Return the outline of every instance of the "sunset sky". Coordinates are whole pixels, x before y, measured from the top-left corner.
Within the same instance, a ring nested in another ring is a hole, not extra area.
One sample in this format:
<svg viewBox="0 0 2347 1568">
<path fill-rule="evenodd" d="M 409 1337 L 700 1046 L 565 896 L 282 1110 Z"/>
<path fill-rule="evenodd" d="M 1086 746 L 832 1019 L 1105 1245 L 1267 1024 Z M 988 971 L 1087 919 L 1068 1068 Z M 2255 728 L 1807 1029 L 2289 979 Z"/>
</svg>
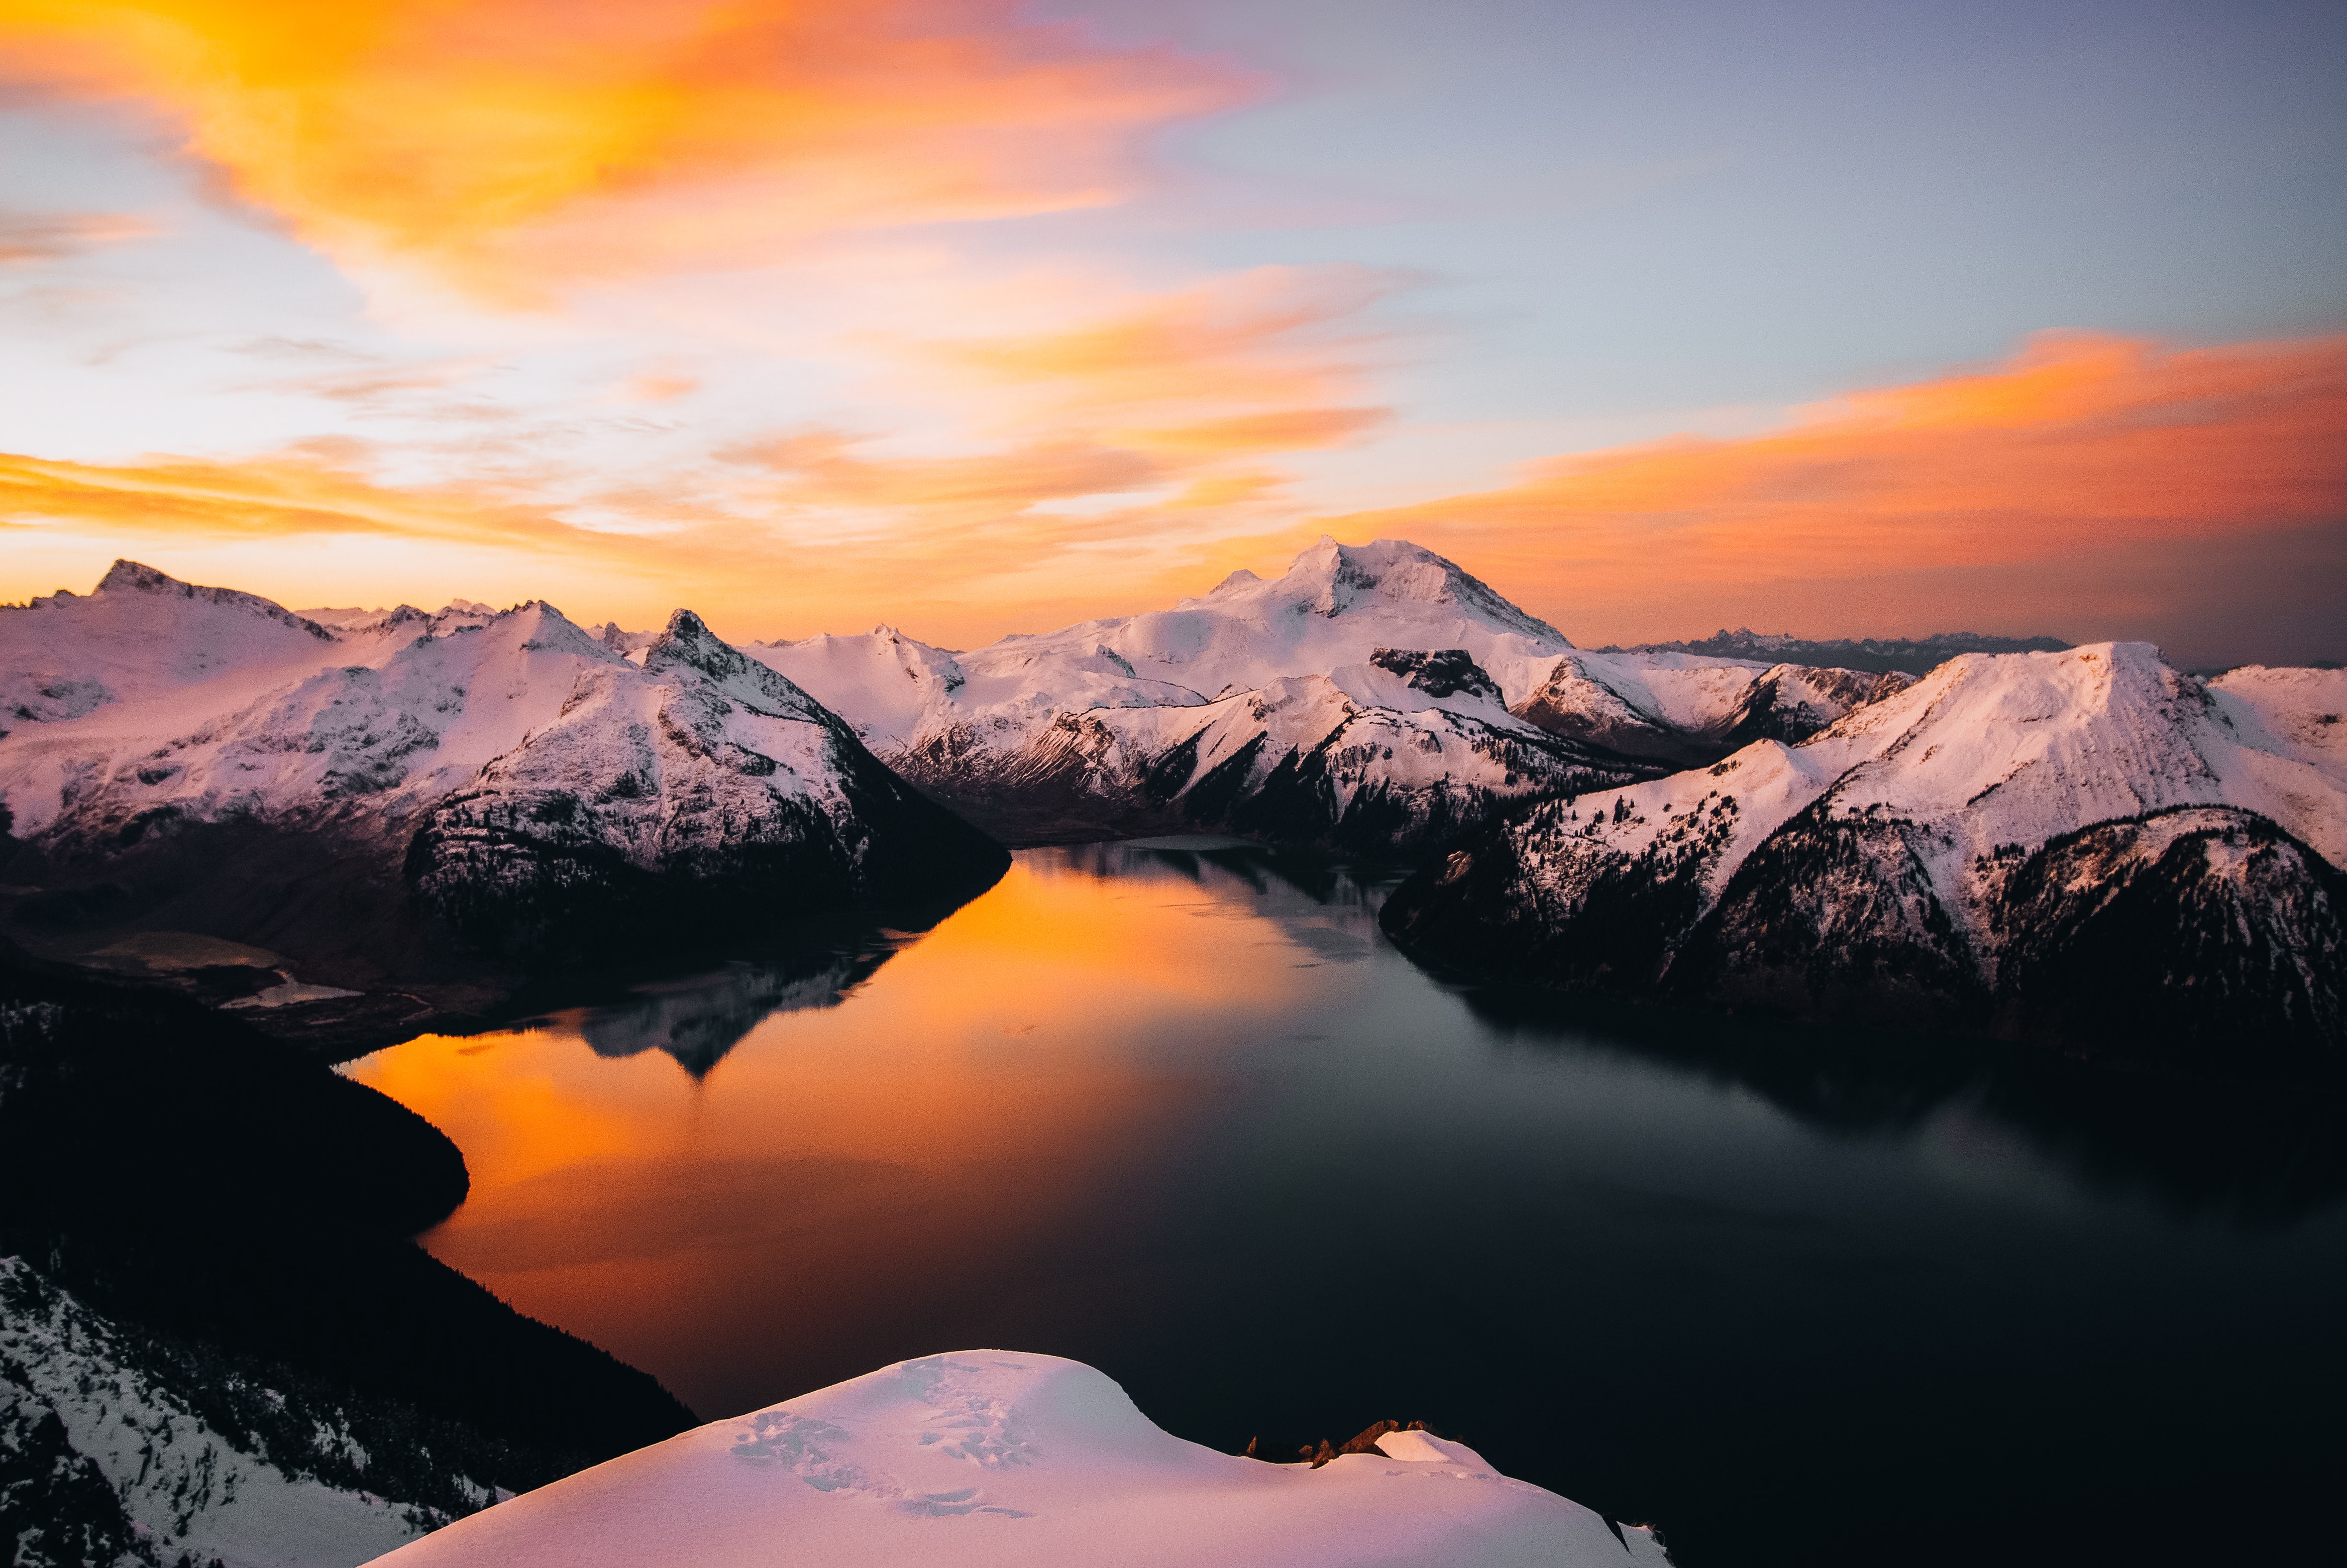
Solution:
<svg viewBox="0 0 2347 1568">
<path fill-rule="evenodd" d="M 1583 644 L 1703 635 L 1725 624 L 1820 636 L 1977 631 L 2154 639 L 2185 665 L 2347 658 L 2347 7 L 2253 0 L 834 0 L 0 1 L 0 600 L 92 584 L 117 555 L 304 606 L 549 599 L 578 620 L 645 627 L 690 604 L 729 637 L 796 636 L 888 623 L 947 646 L 1165 604 L 1243 565 L 1268 573 L 1317 535 L 1404 537 L 1445 552 Z"/>
</svg>

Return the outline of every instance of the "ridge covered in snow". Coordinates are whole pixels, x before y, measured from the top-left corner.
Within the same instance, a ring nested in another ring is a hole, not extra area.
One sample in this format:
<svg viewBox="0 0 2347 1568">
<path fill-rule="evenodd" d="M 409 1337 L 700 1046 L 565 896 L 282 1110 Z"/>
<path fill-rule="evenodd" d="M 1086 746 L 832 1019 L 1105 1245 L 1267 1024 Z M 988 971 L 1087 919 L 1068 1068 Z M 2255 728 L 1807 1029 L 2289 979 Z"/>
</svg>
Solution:
<svg viewBox="0 0 2347 1568">
<path fill-rule="evenodd" d="M 264 680 L 331 658 L 337 637 L 331 630 L 251 594 L 186 584 L 133 562 L 118 560 L 88 597 L 64 590 L 0 610 L 0 735 L 21 724 L 77 719 L 108 704 L 173 696 L 200 687 L 230 688 L 241 677 Z"/>
<path fill-rule="evenodd" d="M 1028 842 L 1181 827 L 1219 829 L 1370 853 L 1413 854 L 1441 846 L 1519 801 L 1645 777 L 1697 756 L 1709 760 L 1758 702 L 1758 733 L 1829 723 L 1869 692 L 1739 660 L 1588 653 L 1450 561 L 1404 540 L 1347 546 L 1325 537 L 1275 579 L 1243 571 L 1172 609 L 1014 637 L 964 653 L 931 647 L 885 625 L 867 634 L 748 646 L 846 718 L 889 764 L 1003 837 Z"/>
<path fill-rule="evenodd" d="M 101 873 L 118 885 L 142 858 L 160 867 L 150 881 L 179 885 L 253 864 L 255 834 L 332 865 L 369 866 L 382 887 L 403 886 L 443 927 L 491 951 L 533 951 L 620 901 L 649 919 L 687 920 L 711 890 L 729 889 L 815 913 L 872 901 L 927 902 L 981 886 L 1000 868 L 1000 852 L 876 763 L 850 729 L 786 678 L 720 641 L 688 610 L 632 651 L 589 634 L 539 600 L 498 612 L 465 603 L 439 611 L 334 612 L 331 627 L 244 593 L 197 588 L 119 562 L 96 593 L 0 610 L 0 664 L 22 690 L 0 750 L 0 827 L 20 845 L 8 881 L 48 883 Z"/>
<path fill-rule="evenodd" d="M 727 1568 L 761 1562 L 999 1568 L 1206 1568 L 1250 1563 L 1325 1568 L 1658 1568 L 1669 1561 L 1650 1530 L 1613 1526 L 1582 1505 L 1499 1473 L 1470 1448 L 1415 1430 L 1387 1434 L 1373 1451 L 1345 1455 L 1317 1468 L 1221 1454 L 1163 1432 L 1104 1374 L 1081 1363 L 1043 1355 L 968 1350 L 907 1361 L 734 1419 L 717 1421 L 505 1502 L 402 1549 L 387 1568 L 617 1568 L 657 1562 L 673 1568 Z"/>
<path fill-rule="evenodd" d="M 2053 653 L 1963 656 L 1797 744 L 1761 739 L 1711 767 L 1543 804 L 1404 885 L 1382 916 L 1396 938 L 1443 962 L 1588 989 L 1671 993 L 1821 1016 L 1940 1021 L 2067 1042 L 2228 1042 L 2241 1051 L 2334 1051 L 2347 1035 L 2341 921 L 2347 913 L 2347 751 L 2332 739 L 2347 701 L 2347 673 L 2247 670 L 2209 684 L 2164 666 L 2148 644 L 2105 644 Z"/>
<path fill-rule="evenodd" d="M 241 1409 L 276 1434 L 275 1448 L 255 1430 L 220 1430 L 158 1362 L 157 1351 L 51 1285 L 20 1258 L 0 1258 L 0 1457 L 14 1483 L 0 1497 L 19 1568 L 344 1568 L 374 1559 L 496 1499 L 495 1490 L 456 1475 L 435 1478 L 436 1501 L 388 1497 L 369 1489 L 371 1460 L 342 1409 L 294 1403 L 274 1390 L 228 1383 L 205 1391 L 211 1409 Z"/>
</svg>

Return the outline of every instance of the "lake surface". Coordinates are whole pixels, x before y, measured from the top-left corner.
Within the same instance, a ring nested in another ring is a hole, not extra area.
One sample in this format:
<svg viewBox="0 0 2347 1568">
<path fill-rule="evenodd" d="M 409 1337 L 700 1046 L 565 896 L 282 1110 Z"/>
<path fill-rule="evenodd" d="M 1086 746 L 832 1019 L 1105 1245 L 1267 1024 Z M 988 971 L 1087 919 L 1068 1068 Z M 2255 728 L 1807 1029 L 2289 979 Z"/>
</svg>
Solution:
<svg viewBox="0 0 2347 1568">
<path fill-rule="evenodd" d="M 430 1118 L 464 1149 L 473 1195 L 425 1245 L 511 1302 L 651 1371 L 706 1418 L 748 1410 L 911 1355 L 990 1346 L 1075 1356 L 1109 1370 L 1160 1425 L 1214 1447 L 1340 1440 L 1386 1416 L 1459 1432 L 1502 1468 L 1620 1518 L 1659 1522 L 1683 1565 L 2308 1560 L 2336 1549 L 2331 1506 L 2347 1470 L 2347 1163 L 2336 1106 L 2315 1099 L 2087 1072 L 2050 1058 L 1788 1030 L 1733 1019 L 1594 1012 L 1562 999 L 1446 987 L 1386 945 L 1373 917 L 1387 883 L 1345 866 L 1212 840 L 1022 851 L 1000 885 L 922 936 L 886 934 L 815 959 L 748 957 L 514 1031 L 414 1040 L 347 1070 Z"/>
</svg>

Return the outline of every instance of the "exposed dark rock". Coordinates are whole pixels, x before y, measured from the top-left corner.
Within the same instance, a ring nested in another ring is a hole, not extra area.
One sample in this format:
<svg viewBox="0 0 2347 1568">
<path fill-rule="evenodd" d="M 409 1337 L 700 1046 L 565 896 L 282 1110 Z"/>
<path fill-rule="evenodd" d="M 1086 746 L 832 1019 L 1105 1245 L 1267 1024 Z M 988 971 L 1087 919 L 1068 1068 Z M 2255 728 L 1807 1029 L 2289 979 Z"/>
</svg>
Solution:
<svg viewBox="0 0 2347 1568">
<path fill-rule="evenodd" d="M 1780 827 L 1742 862 L 1700 924 L 1677 945 L 1661 985 L 1669 994 L 1807 1017 L 1860 1022 L 1977 1024 L 1983 1016 L 1986 990 L 1976 957 L 1941 900 L 1916 851 L 1914 825 L 1882 815 L 1835 819 L 1822 802 Z"/>
<path fill-rule="evenodd" d="M 1704 733 L 1722 757 L 1763 738 L 1793 744 L 1805 741 L 1849 712 L 1879 701 L 1913 683 L 1909 676 L 1897 671 L 1872 673 L 1840 668 L 1797 668 L 1783 664 L 1767 672 L 1748 689 L 1723 724 Z"/>
<path fill-rule="evenodd" d="M 2011 876 L 1996 906 L 1996 927 L 2003 939 L 1996 1002 L 1999 1030 L 2097 1054 L 2207 1054 L 2218 1050 L 2284 1062 L 2336 1058 L 2347 1036 L 2347 877 L 2273 823 L 2254 814 L 2220 808 L 2185 808 L 2134 821 L 2099 825 L 2048 843 Z"/>
<path fill-rule="evenodd" d="M 1500 973 L 1560 988 L 1638 995 L 1652 989 L 1675 950 L 1703 913 L 1703 880 L 1737 813 L 1735 800 L 1716 794 L 1706 799 L 1678 827 L 1635 857 L 1623 857 L 1572 836 L 1574 802 L 1548 802 L 1523 817 L 1520 832 L 1492 831 L 1396 888 L 1379 915 L 1384 929 L 1416 956 L 1462 972 Z M 1553 835 L 1553 864 L 1535 876 L 1522 860 L 1525 846 Z"/>
<path fill-rule="evenodd" d="M 1408 650 L 1380 649 L 1372 653 L 1370 662 L 1405 678 L 1409 685 L 1437 700 L 1462 693 L 1483 695 L 1497 704 L 1502 700 L 1499 686 L 1473 660 L 1468 651 L 1456 649 L 1424 651 Z"/>
<path fill-rule="evenodd" d="M 1394 1419 L 1377 1420 L 1350 1439 L 1338 1445 L 1325 1438 L 1316 1444 L 1294 1445 L 1259 1436 L 1252 1437 L 1241 1456 L 1275 1463 L 1304 1462 L 1317 1469 L 1344 1455 L 1382 1452 L 1378 1440 L 1394 1432 L 1408 1430 L 1426 1431 L 1440 1436 L 1424 1420 L 1401 1421 Z"/>
<path fill-rule="evenodd" d="M 0 1359 L 0 1559 L 15 1568 L 113 1568 L 117 1563 L 156 1563 L 153 1548 L 141 1539 L 106 1476 L 91 1460 L 74 1450 L 57 1412 L 21 1382 L 7 1361 Z"/>
</svg>

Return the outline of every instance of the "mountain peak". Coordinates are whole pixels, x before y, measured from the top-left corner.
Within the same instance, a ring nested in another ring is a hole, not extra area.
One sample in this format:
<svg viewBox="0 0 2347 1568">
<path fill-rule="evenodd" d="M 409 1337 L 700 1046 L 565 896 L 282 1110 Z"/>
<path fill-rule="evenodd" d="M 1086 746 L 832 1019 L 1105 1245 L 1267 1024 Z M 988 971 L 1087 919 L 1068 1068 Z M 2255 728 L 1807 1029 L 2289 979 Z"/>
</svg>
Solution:
<svg viewBox="0 0 2347 1568">
<path fill-rule="evenodd" d="M 1302 590 L 1312 611 L 1331 619 L 1368 602 L 1414 601 L 1451 606 L 1466 615 L 1522 635 L 1547 640 L 1565 649 L 1573 646 L 1555 628 L 1521 610 L 1487 585 L 1440 554 L 1403 539 L 1380 539 L 1349 547 L 1325 533 L 1316 543 L 1296 556 L 1279 584 L 1291 593 Z"/>
<path fill-rule="evenodd" d="M 191 591 L 191 586 L 156 569 L 125 559 L 117 559 L 94 591 L 100 594 L 111 592 L 185 593 Z"/>
<path fill-rule="evenodd" d="M 764 670 L 718 637 L 693 610 L 680 608 L 673 612 L 664 630 L 649 646 L 642 667 L 650 673 L 688 666 L 721 682 L 749 670 Z"/>
<path fill-rule="evenodd" d="M 333 631 L 314 621 L 297 615 L 271 600 L 240 590 L 190 584 L 149 566 L 118 558 L 93 591 L 93 600 L 135 594 L 155 598 L 190 600 L 250 610 L 306 631 L 323 642 L 337 641 Z"/>
</svg>

